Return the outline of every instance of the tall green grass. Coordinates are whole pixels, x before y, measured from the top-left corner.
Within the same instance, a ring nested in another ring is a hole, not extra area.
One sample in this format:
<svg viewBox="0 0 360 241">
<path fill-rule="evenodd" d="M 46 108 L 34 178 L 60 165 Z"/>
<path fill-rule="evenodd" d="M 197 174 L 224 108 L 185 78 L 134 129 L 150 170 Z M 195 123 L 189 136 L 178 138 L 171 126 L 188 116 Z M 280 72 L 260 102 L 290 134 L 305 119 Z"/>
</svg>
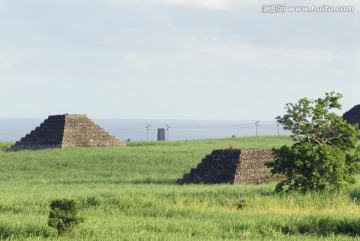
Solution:
<svg viewBox="0 0 360 241">
<path fill-rule="evenodd" d="M 286 137 L 254 137 L 195 141 L 157 142 L 130 142 L 126 148 L 75 148 L 34 151 L 0 152 L 0 237 L 4 240 L 57 240 L 56 230 L 47 226 L 50 201 L 57 198 L 76 198 L 82 205 L 81 216 L 85 217 L 85 222 L 80 224 L 71 235 L 61 239 L 68 240 L 252 240 L 356 240 L 360 234 L 360 186 L 355 185 L 346 192 L 338 194 L 277 195 L 273 193 L 274 183 L 258 185 L 191 185 L 179 186 L 175 184 L 177 179 L 197 165 L 205 155 L 210 154 L 212 150 L 227 148 L 231 145 L 240 148 L 269 148 L 291 143 L 291 139 Z"/>
<path fill-rule="evenodd" d="M 6 151 L 6 149 L 10 148 L 13 144 L 16 144 L 12 142 L 0 142 L 0 153 Z"/>
</svg>

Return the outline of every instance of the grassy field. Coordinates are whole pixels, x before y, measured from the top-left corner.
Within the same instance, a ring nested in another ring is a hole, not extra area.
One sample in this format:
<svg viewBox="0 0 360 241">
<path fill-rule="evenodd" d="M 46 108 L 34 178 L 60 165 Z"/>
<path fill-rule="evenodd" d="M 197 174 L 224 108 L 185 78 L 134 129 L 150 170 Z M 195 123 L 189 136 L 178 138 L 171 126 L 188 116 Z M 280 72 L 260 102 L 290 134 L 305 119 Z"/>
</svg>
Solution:
<svg viewBox="0 0 360 241">
<path fill-rule="evenodd" d="M 60 240 L 247 240 L 358 240 L 360 235 L 360 185 L 355 185 L 343 194 L 277 195 L 273 193 L 274 183 L 258 185 L 193 185 L 179 186 L 175 184 L 176 180 L 198 164 L 203 157 L 215 149 L 224 149 L 230 146 L 240 148 L 259 147 L 263 148 L 278 147 L 285 144 L 292 144 L 288 137 L 252 137 L 244 138 L 191 141 L 161 142 L 130 142 L 127 148 L 75 148 L 34 151 L 23 151 L 11 153 L 0 151 L 0 235 L 2 240 L 58 240 L 56 231 L 47 226 L 50 201 L 57 198 L 70 198 L 78 200 L 82 206 L 80 213 L 86 220 L 79 224 L 71 235 Z M 12 143 L 0 143 L 1 150 Z"/>
</svg>

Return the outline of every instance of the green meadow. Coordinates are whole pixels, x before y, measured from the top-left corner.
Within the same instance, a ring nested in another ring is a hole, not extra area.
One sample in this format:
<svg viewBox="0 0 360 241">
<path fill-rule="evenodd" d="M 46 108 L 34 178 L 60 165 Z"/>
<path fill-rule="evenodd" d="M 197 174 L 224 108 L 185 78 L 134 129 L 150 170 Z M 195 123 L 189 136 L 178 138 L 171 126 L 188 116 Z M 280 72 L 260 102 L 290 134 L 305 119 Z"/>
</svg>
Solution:
<svg viewBox="0 0 360 241">
<path fill-rule="evenodd" d="M 208 154 L 214 149 L 237 148 L 269 148 L 292 144 L 291 138 L 286 137 L 248 137 L 242 138 L 164 142 L 129 142 L 127 147 L 83 148 L 52 149 L 37 151 L 3 152 L 11 143 L 0 143 L 0 240 L 358 240 L 360 235 L 360 184 L 356 184 L 343 193 L 318 193 L 303 195 L 290 194 L 280 195 L 274 193 L 275 182 L 258 185 L 193 185 L 177 186 L 176 180 L 193 168 Z M 77 200 L 81 205 L 80 215 L 84 218 L 84 222 L 79 224 L 69 236 L 58 238 L 56 230 L 47 225 L 51 201 L 58 198 L 69 198 Z"/>
</svg>

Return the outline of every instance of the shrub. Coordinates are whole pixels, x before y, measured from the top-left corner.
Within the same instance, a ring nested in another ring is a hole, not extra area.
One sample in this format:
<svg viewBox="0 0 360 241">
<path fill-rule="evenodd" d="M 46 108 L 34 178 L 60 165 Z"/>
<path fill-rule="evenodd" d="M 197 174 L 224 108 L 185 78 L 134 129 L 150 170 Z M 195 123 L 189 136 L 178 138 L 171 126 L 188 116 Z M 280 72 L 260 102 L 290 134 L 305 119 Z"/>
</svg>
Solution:
<svg viewBox="0 0 360 241">
<path fill-rule="evenodd" d="M 6 151 L 8 149 L 13 145 L 15 144 L 12 142 L 1 142 L 0 145 L 0 153 L 2 151 Z"/>
<path fill-rule="evenodd" d="M 75 200 L 67 199 L 56 199 L 51 202 L 50 207 L 51 209 L 49 215 L 48 225 L 53 228 L 57 229 L 59 237 L 60 236 L 62 236 L 70 232 L 75 226 L 77 224 L 83 221 L 82 218 L 77 216 L 79 205 Z"/>
</svg>

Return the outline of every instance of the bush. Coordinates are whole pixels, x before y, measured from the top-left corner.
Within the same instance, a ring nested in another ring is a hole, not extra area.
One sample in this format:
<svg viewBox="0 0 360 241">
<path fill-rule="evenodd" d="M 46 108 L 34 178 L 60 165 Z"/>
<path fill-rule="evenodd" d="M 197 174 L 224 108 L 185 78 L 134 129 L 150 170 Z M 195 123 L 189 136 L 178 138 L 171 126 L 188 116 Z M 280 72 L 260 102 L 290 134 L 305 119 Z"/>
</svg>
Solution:
<svg viewBox="0 0 360 241">
<path fill-rule="evenodd" d="M 75 200 L 67 199 L 56 199 L 58 200 L 53 200 L 50 205 L 51 211 L 50 209 L 48 224 L 49 226 L 54 228 L 57 229 L 59 237 L 60 236 L 62 236 L 70 232 L 75 226 L 77 224 L 83 221 L 82 218 L 78 217 L 77 215 L 79 207 L 79 205 Z"/>
<path fill-rule="evenodd" d="M 10 142 L 1 142 L 0 145 L 0 151 L 4 151 L 3 152 L 10 148 L 11 146 L 15 144 L 16 143 Z"/>
<path fill-rule="evenodd" d="M 353 166 L 348 164 L 346 153 L 338 149 L 329 147 L 328 145 L 323 145 L 319 146 L 310 144 L 305 142 L 301 142 L 290 147 L 284 146 L 279 149 L 274 149 L 275 162 L 273 166 L 273 173 L 283 173 L 287 178 L 286 180 L 282 180 L 276 187 L 277 192 L 284 190 L 301 190 L 302 192 L 306 192 L 314 190 L 323 190 L 330 189 L 341 190 L 348 183 L 354 183 L 356 179 L 351 175 Z"/>
</svg>

